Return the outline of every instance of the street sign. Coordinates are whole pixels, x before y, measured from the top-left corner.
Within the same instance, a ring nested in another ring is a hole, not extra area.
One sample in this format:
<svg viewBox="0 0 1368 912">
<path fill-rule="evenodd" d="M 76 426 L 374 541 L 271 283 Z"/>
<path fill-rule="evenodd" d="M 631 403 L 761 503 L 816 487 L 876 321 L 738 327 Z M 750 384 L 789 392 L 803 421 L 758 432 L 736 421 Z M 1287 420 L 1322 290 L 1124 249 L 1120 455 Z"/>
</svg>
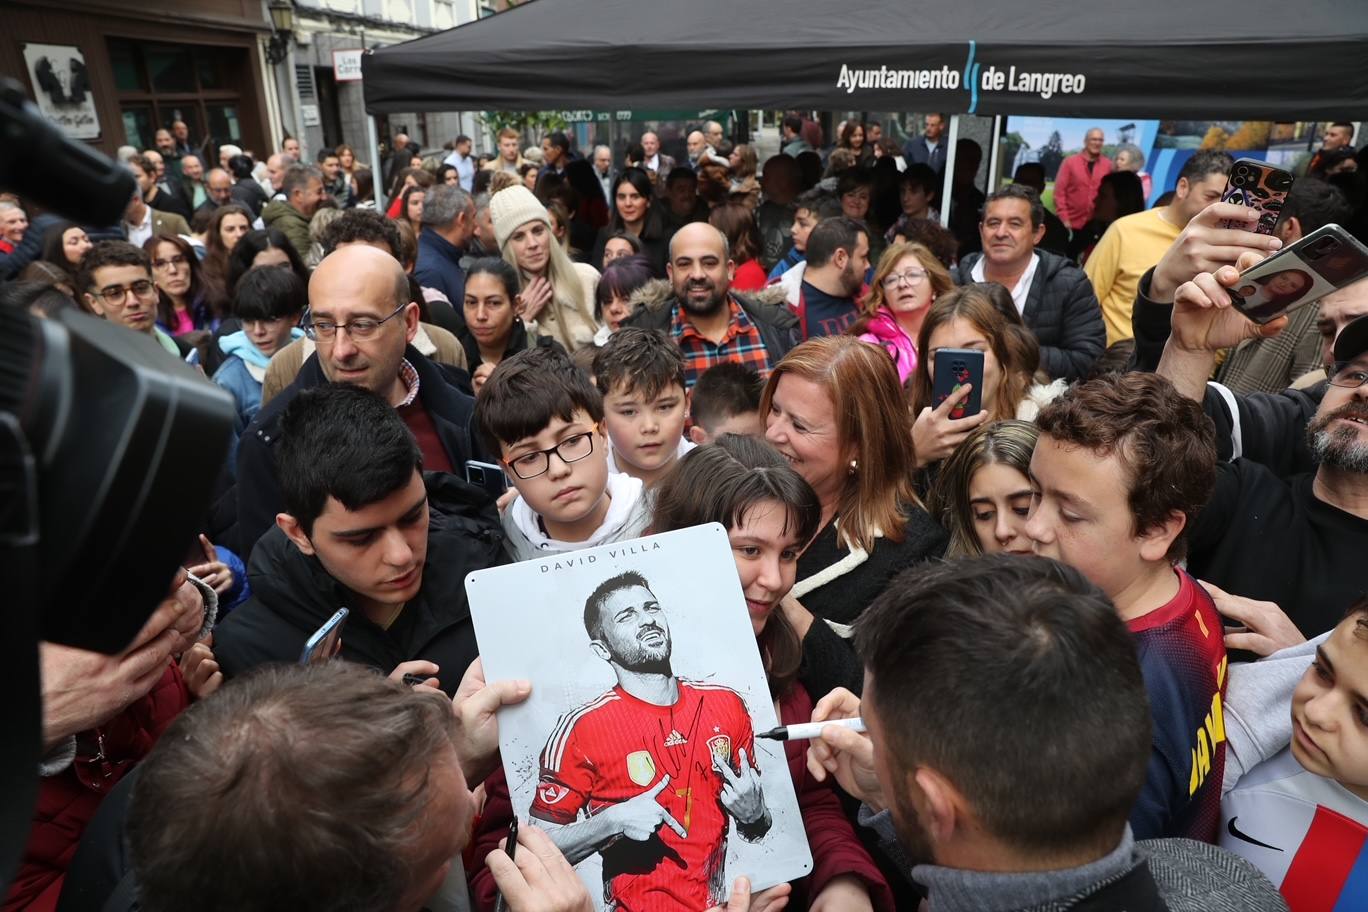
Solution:
<svg viewBox="0 0 1368 912">
<path fill-rule="evenodd" d="M 364 49 L 333 50 L 334 79 L 338 82 L 350 82 L 363 80 L 361 61 Z"/>
</svg>

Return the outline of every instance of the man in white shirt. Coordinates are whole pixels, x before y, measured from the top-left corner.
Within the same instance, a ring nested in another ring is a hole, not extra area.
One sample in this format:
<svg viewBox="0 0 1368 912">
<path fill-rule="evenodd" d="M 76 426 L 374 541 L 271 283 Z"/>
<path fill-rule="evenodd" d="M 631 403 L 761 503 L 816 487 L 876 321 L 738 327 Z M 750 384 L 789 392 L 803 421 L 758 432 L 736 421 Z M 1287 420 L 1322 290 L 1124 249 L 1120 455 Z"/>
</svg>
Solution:
<svg viewBox="0 0 1368 912">
<path fill-rule="evenodd" d="M 468 193 L 473 191 L 473 179 L 476 168 L 475 163 L 471 156 L 472 140 L 469 136 L 462 134 L 455 139 L 453 152 L 445 158 L 444 163 L 456 168 L 461 188 Z"/>
<path fill-rule="evenodd" d="M 1040 366 L 1051 378 L 1082 379 L 1105 348 L 1106 333 L 1098 300 L 1084 271 L 1065 258 L 1035 247 L 1045 234 L 1044 209 L 1034 188 L 1013 183 L 987 196 L 979 227 L 984 253 L 966 254 L 957 266 L 957 283 L 994 282 L 1007 288 L 1025 325 L 1033 331 L 1040 346 Z"/>
</svg>

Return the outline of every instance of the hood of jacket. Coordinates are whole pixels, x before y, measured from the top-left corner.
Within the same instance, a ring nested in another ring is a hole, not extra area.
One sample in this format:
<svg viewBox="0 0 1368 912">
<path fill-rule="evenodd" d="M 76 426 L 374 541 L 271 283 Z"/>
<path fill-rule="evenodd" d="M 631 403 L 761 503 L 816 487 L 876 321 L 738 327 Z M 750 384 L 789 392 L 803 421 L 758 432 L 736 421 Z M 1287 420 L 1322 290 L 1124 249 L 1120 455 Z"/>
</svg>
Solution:
<svg viewBox="0 0 1368 912">
<path fill-rule="evenodd" d="M 609 473 L 608 490 L 612 498 L 608 513 L 603 523 L 590 539 L 583 542 L 568 543 L 552 539 L 542 531 L 539 517 L 522 497 L 518 497 L 503 514 L 502 523 L 509 555 L 517 562 L 532 560 L 643 536 L 650 519 L 650 501 L 640 480 L 622 473 Z"/>
<path fill-rule="evenodd" d="M 309 220 L 285 200 L 275 200 L 268 203 L 262 210 L 261 218 L 268 226 L 278 221 L 298 221 L 307 227 Z"/>
<path fill-rule="evenodd" d="M 729 293 L 751 315 L 780 327 L 797 326 L 798 318 L 785 305 L 785 293 L 783 288 L 773 285 L 754 292 L 739 292 L 734 290 Z M 638 309 L 624 323 L 628 325 L 637 325 L 632 318 L 642 310 L 656 318 L 649 323 L 654 326 L 663 318 L 668 324 L 668 316 L 678 302 L 670 282 L 663 280 L 652 280 L 636 292 L 630 299 Z"/>
<path fill-rule="evenodd" d="M 426 473 L 424 477 L 429 497 L 428 545 L 420 591 L 404 610 L 418 615 L 409 639 L 412 653 L 452 626 L 469 623 L 469 609 L 464 586 L 466 574 L 503 563 L 503 540 L 494 503 L 482 490 L 446 473 Z M 312 632 L 341 607 L 355 607 L 355 595 L 331 576 L 316 557 L 303 554 L 278 527 L 271 528 L 252 551 L 248 577 L 255 599 L 286 623 L 302 632 Z M 355 615 L 347 621 L 345 647 L 384 668 L 392 648 L 385 640 L 385 631 Z"/>
</svg>

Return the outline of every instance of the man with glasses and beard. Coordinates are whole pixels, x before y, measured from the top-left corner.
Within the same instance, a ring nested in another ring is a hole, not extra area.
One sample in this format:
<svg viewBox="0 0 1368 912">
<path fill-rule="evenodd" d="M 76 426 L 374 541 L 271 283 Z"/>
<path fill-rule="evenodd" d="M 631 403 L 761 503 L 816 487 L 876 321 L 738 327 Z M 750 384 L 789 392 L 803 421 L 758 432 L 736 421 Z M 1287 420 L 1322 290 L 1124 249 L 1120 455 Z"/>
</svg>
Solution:
<svg viewBox="0 0 1368 912">
<path fill-rule="evenodd" d="M 729 362 L 750 366 L 763 379 L 798 342 L 798 319 L 788 308 L 732 291 L 730 286 L 735 270 L 724 234 L 707 223 L 688 223 L 671 238 L 667 270 L 674 294 L 666 300 L 641 307 L 622 324 L 670 333 L 684 353 L 686 383 L 690 389 L 702 373 L 715 364 Z"/>
<path fill-rule="evenodd" d="M 541 773 L 529 816 L 547 822 L 551 839 L 574 865 L 596 852 L 602 853 L 605 898 L 611 908 L 650 908 L 667 899 L 679 908 L 707 909 L 725 901 L 726 838 L 733 819 L 742 838 L 752 842 L 764 836 L 772 823 L 755 762 L 752 726 L 743 699 L 728 687 L 684 680 L 672 674 L 670 628 L 661 604 L 642 575 L 630 570 L 602 582 L 587 599 L 583 617 L 593 652 L 611 666 L 618 682 L 611 690 L 561 717 L 540 756 Z"/>
<path fill-rule="evenodd" d="M 410 300 L 408 279 L 395 257 L 374 247 L 359 244 L 343 247 L 328 255 L 313 272 L 309 284 L 309 306 L 301 326 L 317 348 L 302 366 L 294 382 L 268 403 L 240 438 L 237 469 L 237 549 L 245 558 L 264 532 L 274 526 L 283 501 L 271 452 L 279 440 L 281 415 L 299 392 L 330 381 L 358 385 L 376 392 L 393 406 L 413 434 L 422 453 L 424 469 L 442 472 L 459 471 L 467 459 L 484 459 L 470 435 L 474 405 L 466 373 L 429 360 L 411 345 L 419 326 L 418 305 Z"/>
<path fill-rule="evenodd" d="M 1266 465 L 1244 457 L 1219 465 L 1215 490 L 1189 532 L 1189 573 L 1233 595 L 1277 605 L 1306 638 L 1330 630 L 1368 585 L 1368 567 L 1362 559 L 1368 552 L 1368 315 L 1347 323 L 1335 340 L 1324 395 L 1306 427 L 1306 444 L 1315 462 L 1314 471 L 1282 477 Z M 1230 307 L 1227 289 L 1239 281 L 1237 268 L 1228 264 L 1181 285 L 1175 294 L 1171 333 L 1158 368 L 1185 395 L 1202 402 L 1215 347 L 1274 334 L 1287 324 L 1284 316 L 1261 328 Z M 1269 445 L 1288 449 L 1294 439 L 1268 426 L 1243 425 L 1242 444 L 1253 451 Z M 1239 264 L 1247 267 L 1256 257 L 1246 253 Z"/>
</svg>

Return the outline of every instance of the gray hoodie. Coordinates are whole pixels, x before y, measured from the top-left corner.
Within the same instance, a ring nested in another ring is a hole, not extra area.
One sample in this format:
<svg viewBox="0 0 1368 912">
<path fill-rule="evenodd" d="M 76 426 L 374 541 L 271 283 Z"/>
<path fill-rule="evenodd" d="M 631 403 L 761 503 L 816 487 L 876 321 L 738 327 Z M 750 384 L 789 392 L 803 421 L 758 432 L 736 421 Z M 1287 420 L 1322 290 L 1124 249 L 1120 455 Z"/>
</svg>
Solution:
<svg viewBox="0 0 1368 912">
<path fill-rule="evenodd" d="M 587 540 L 580 542 L 564 542 L 550 538 L 543 530 L 540 518 L 520 495 L 503 514 L 502 523 L 506 536 L 505 547 L 512 559 L 519 562 L 636 538 L 643 535 L 650 519 L 650 507 L 641 480 L 624 474 L 610 472 L 606 487 L 612 501 L 604 521 Z"/>
</svg>

